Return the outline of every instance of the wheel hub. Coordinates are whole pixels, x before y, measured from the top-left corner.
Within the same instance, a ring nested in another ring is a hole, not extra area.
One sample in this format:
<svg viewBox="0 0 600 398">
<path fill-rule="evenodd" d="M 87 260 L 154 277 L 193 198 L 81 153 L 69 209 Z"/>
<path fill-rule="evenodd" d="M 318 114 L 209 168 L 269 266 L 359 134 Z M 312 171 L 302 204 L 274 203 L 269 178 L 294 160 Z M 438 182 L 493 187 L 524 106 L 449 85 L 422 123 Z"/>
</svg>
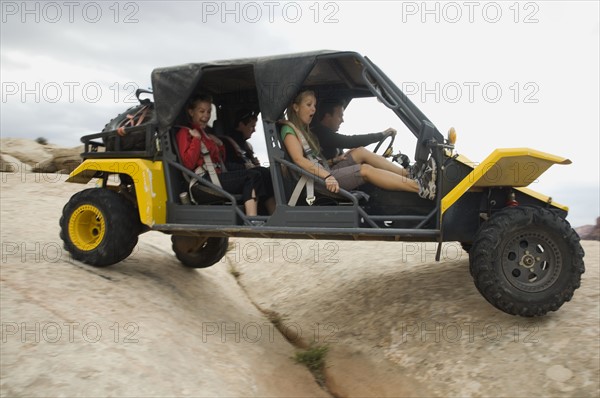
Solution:
<svg viewBox="0 0 600 398">
<path fill-rule="evenodd" d="M 81 251 L 89 251 L 95 249 L 103 240 L 105 232 L 105 220 L 103 214 L 97 207 L 90 205 L 82 205 L 73 212 L 69 220 L 69 235 L 74 245 Z"/>
<path fill-rule="evenodd" d="M 536 258 L 527 251 L 525 251 L 525 253 L 521 259 L 522 260 L 518 263 L 522 266 L 530 269 L 534 266 L 536 262 Z M 539 258 L 538 256 L 538 260 L 539 262 Z"/>
<path fill-rule="evenodd" d="M 545 290 L 557 280 L 561 270 L 563 261 L 561 256 L 560 251 L 552 237 L 543 231 L 535 232 L 520 233 L 507 240 L 501 255 L 502 270 L 508 282 L 512 285 L 520 290 L 528 292 L 539 292 Z"/>
</svg>

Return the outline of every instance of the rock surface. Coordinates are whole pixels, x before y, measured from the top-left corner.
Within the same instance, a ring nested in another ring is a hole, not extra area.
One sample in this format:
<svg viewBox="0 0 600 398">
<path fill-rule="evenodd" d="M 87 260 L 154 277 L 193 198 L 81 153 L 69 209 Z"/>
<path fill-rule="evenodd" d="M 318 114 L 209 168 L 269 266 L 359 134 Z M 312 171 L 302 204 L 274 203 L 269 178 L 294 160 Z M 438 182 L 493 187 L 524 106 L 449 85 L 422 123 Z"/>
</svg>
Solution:
<svg viewBox="0 0 600 398">
<path fill-rule="evenodd" d="M 63 175 L 53 182 L 38 178 L 39 174 L 8 174 L 2 179 L 0 195 L 2 254 L 0 278 L 0 311 L 2 315 L 0 385 L 0 396 L 222 396 L 235 397 L 258 396 L 327 396 L 306 368 L 293 362 L 294 349 L 250 301 L 229 272 L 225 262 L 200 272 L 182 267 L 171 252 L 169 236 L 155 232 L 142 235 L 134 252 L 127 260 L 107 268 L 93 268 L 72 260 L 62 248 L 58 224 L 62 208 L 72 194 L 86 187 L 81 185 L 65 183 Z"/>
<path fill-rule="evenodd" d="M 2 171 L 11 171 L 4 168 L 12 169 L 12 171 L 25 172 L 30 171 L 44 173 L 53 173 L 58 172 L 62 174 L 69 174 L 82 160 L 80 155 L 83 151 L 83 146 L 71 148 L 62 148 L 51 145 L 42 145 L 34 141 L 26 139 L 10 138 L 4 138 L 0 140 L 0 152 L 3 158 L 2 165 Z M 23 169 L 23 163 L 28 169 L 30 170 Z"/>
<path fill-rule="evenodd" d="M 61 209 L 71 196 L 86 186 L 64 183 L 65 177 L 50 171 L 71 170 L 82 148 L 66 150 L 25 140 L 3 139 L 0 143 L 3 169 L 0 194 L 1 242 L 0 285 L 1 337 L 0 396 L 327 396 L 307 370 L 293 361 L 295 349 L 283 334 L 298 347 L 329 345 L 324 374 L 329 392 L 337 397 L 434 396 L 597 396 L 600 389 L 600 348 L 599 243 L 584 241 L 586 272 L 572 301 L 545 317 L 531 319 L 509 316 L 490 306 L 475 288 L 468 272 L 468 257 L 457 242 L 444 245 L 442 263 L 433 262 L 436 247 L 430 243 L 402 243 L 234 239 L 228 256 L 211 268 L 197 271 L 183 268 L 172 254 L 169 236 L 154 232 L 144 234 L 130 258 L 109 268 L 93 268 L 70 259 L 58 237 Z M 282 334 L 268 320 L 264 313 L 278 316 Z M 47 173 L 31 173 L 43 164 Z"/>
<path fill-rule="evenodd" d="M 18 159 L 14 157 L 4 153 L 0 153 L 0 171 L 2 172 L 13 173 L 21 171 L 24 172 L 32 172 L 31 166 L 27 165 L 23 163 Z"/>
<path fill-rule="evenodd" d="M 478 396 L 487 397 L 507 396 L 597 396 L 600 386 L 599 245 L 595 242 L 584 242 L 586 271 L 572 301 L 565 304 L 557 311 L 540 318 L 525 318 L 510 316 L 492 307 L 476 290 L 468 270 L 468 257 L 458 243 L 445 244 L 441 263 L 434 262 L 435 245 L 430 243 L 404 243 L 321 241 L 265 241 L 238 239 L 235 248 L 227 256 L 229 262 L 240 274 L 239 280 L 249 295 L 261 308 L 278 313 L 284 321 L 284 327 L 302 332 L 303 345 L 329 345 L 326 372 L 328 388 L 338 396 L 350 397 L 413 396 Z"/>
<path fill-rule="evenodd" d="M 588 225 L 576 228 L 575 229 L 576 231 L 583 240 L 600 240 L 600 216 L 596 220 L 596 225 Z"/>
</svg>

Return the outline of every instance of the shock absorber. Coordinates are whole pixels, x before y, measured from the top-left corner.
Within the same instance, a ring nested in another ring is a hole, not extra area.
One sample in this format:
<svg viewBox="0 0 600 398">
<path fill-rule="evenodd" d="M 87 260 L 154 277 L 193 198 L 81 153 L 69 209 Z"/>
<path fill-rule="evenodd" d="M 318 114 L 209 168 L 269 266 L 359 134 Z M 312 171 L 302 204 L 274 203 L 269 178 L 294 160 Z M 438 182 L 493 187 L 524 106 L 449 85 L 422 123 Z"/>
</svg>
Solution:
<svg viewBox="0 0 600 398">
<path fill-rule="evenodd" d="M 516 199 L 515 194 L 513 190 L 510 190 L 507 197 L 506 206 L 509 207 L 517 207 L 519 204 L 517 200 Z"/>
</svg>

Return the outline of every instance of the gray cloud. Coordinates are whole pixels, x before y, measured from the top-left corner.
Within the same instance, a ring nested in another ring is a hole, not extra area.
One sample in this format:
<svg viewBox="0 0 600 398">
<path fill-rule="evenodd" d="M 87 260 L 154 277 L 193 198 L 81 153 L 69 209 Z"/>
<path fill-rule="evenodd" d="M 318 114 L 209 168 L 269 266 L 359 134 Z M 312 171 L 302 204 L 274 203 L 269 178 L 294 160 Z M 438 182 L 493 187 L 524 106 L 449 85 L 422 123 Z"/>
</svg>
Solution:
<svg viewBox="0 0 600 398">
<path fill-rule="evenodd" d="M 40 22 L 36 23 L 32 15 L 27 14 L 23 23 L 20 15 L 7 15 L 1 27 L 2 69 L 2 84 L 10 84 L 10 89 L 18 88 L 17 94 L 3 96 L 2 107 L 1 135 L 33 138 L 43 136 L 60 145 L 76 145 L 82 133 L 98 132 L 108 120 L 133 104 L 123 102 L 123 98 L 134 90 L 125 86 L 129 81 L 140 87 L 149 88 L 151 71 L 157 67 L 219 59 L 270 54 L 274 48 L 286 48 L 285 41 L 265 27 L 244 23 L 221 23 L 219 18 L 208 18 L 202 23 L 202 2 L 138 2 L 120 3 L 119 22 L 114 23 L 114 2 L 90 2 L 102 7 L 102 17 L 94 24 L 82 18 L 81 10 L 85 2 L 75 9 L 70 23 L 67 8 L 62 7 L 63 17 L 56 23 L 49 23 L 41 11 L 44 3 L 36 2 L 40 10 Z M 98 103 L 92 103 L 82 91 L 86 84 L 91 85 L 92 98 L 96 85 L 102 89 L 102 95 Z M 65 70 L 39 67 L 40 58 L 64 65 L 68 79 L 64 78 Z M 38 98 L 33 94 L 22 95 L 22 88 L 35 91 L 35 83 L 39 83 Z M 54 104 L 47 99 L 55 99 L 55 85 L 61 89 L 61 100 Z M 127 16 L 138 21 L 133 23 L 122 23 Z M 118 87 L 120 91 L 118 101 L 114 98 Z M 67 101 L 71 89 L 75 95 Z M 78 84 L 71 88 L 65 84 Z M 27 82 L 20 80 L 25 75 Z M 136 5 L 125 8 L 125 4 Z"/>
<path fill-rule="evenodd" d="M 202 2 L 129 2 L 136 5 L 135 9 L 120 10 L 119 23 L 114 22 L 114 12 L 108 9 L 116 3 L 100 3 L 104 16 L 96 23 L 87 22 L 75 11 L 72 24 L 66 15 L 56 23 L 49 23 L 42 20 L 36 24 L 30 16 L 31 22 L 22 23 L 17 16 L 9 16 L 7 22 L 2 25 L 2 53 L 14 51 L 47 56 L 57 59 L 72 62 L 92 70 L 102 70 L 118 74 L 133 76 L 147 74 L 155 67 L 225 57 L 230 58 L 232 54 L 243 57 L 269 53 L 271 48 L 284 46 L 284 42 L 268 30 L 269 26 L 255 25 L 244 22 L 223 24 L 218 17 L 208 18 L 202 23 Z M 124 16 L 133 11 L 132 17 L 138 22 L 123 23 Z"/>
</svg>

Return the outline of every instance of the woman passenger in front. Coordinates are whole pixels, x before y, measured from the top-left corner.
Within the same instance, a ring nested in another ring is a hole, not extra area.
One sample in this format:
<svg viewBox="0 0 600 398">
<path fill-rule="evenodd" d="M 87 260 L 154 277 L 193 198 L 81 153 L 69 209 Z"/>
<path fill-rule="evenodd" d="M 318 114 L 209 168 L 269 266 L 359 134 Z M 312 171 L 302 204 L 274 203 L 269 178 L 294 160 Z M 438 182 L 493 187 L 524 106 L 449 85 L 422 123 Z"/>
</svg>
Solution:
<svg viewBox="0 0 600 398">
<path fill-rule="evenodd" d="M 210 119 L 212 110 L 212 98 L 208 95 L 199 94 L 190 100 L 186 108 L 186 113 L 191 127 L 183 127 L 176 133 L 176 139 L 183 165 L 190 170 L 195 170 L 199 167 L 204 166 L 204 158 L 202 152 L 202 142 L 210 153 L 211 160 L 215 167 L 221 185 L 224 190 L 233 194 L 242 194 L 246 215 L 251 216 L 257 216 L 257 201 L 268 199 L 260 173 L 250 170 L 223 171 L 223 166 L 225 158 L 225 148 L 221 140 L 215 136 L 206 132 L 207 125 Z M 192 194 L 198 191 L 198 183 L 192 189 Z M 203 178 L 208 178 L 207 172 Z"/>
<path fill-rule="evenodd" d="M 405 191 L 418 193 L 420 197 L 432 200 L 435 198 L 435 178 L 436 170 L 434 161 L 431 157 L 428 166 L 419 179 L 415 180 L 408 178 L 405 171 L 399 167 L 397 173 L 389 167 L 381 168 L 377 161 L 369 163 L 369 158 L 355 157 L 352 150 L 348 157 L 349 162 L 340 162 L 329 169 L 325 160 L 321 157 L 319 144 L 317 139 L 311 132 L 309 126 L 316 111 L 316 97 L 313 91 L 307 90 L 299 93 L 288 108 L 286 112 L 288 120 L 282 122 L 281 136 L 288 153 L 296 165 L 317 176 L 324 179 L 328 190 L 335 193 L 339 191 L 340 187 L 346 190 L 351 190 L 367 182 L 384 189 L 394 191 Z M 310 150 L 309 155 L 312 159 L 305 156 L 305 149 L 307 145 Z M 308 144 L 303 145 L 302 140 Z"/>
</svg>

